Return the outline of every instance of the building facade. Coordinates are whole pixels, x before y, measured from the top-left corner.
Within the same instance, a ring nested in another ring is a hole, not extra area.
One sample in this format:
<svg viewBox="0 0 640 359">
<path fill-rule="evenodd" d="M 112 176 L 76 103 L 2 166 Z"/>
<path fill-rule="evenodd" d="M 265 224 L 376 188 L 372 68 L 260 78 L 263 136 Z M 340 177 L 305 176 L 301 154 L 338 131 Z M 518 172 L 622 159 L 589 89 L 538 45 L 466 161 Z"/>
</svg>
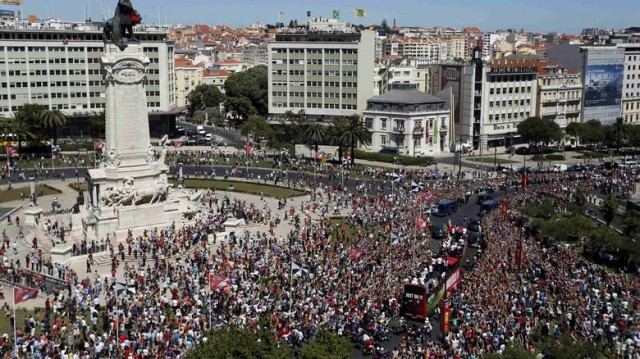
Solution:
<svg viewBox="0 0 640 359">
<path fill-rule="evenodd" d="M 343 23 L 327 20 L 310 23 L 309 27 L 290 29 L 286 28 L 276 34 L 275 42 L 269 43 L 268 80 L 268 105 L 271 116 L 276 117 L 288 111 L 298 112 L 303 109 L 311 119 L 326 120 L 340 116 L 347 116 L 361 113 L 366 107 L 366 100 L 373 96 L 374 71 L 375 32 L 367 30 L 361 32 Z"/>
<path fill-rule="evenodd" d="M 371 131 L 372 137 L 369 149 L 377 152 L 384 148 L 397 148 L 401 154 L 412 156 L 431 156 L 449 150 L 450 142 L 450 110 L 445 100 L 416 90 L 414 86 L 407 86 L 403 88 L 396 87 L 381 95 L 372 98 L 367 101 L 367 107 L 363 114 L 364 124 Z"/>
<path fill-rule="evenodd" d="M 582 98 L 582 92 L 583 86 L 581 74 L 549 61 L 537 62 L 538 74 L 538 89 L 536 109 L 537 116 L 543 119 L 550 119 L 557 123 L 561 128 L 565 128 L 569 124 L 575 122 L 581 122 Z"/>
<path fill-rule="evenodd" d="M 622 93 L 621 116 L 625 123 L 640 124 L 640 44 L 623 44 L 618 46 L 624 48 L 624 63 L 623 84 Z"/>
<path fill-rule="evenodd" d="M 39 103 L 51 109 L 59 109 L 68 116 L 85 115 L 104 110 L 105 96 L 100 63 L 104 50 L 101 27 L 95 26 L 85 27 L 82 31 L 69 28 L 50 27 L 43 23 L 37 30 L 17 27 L 5 28 L 0 27 L 0 116 L 10 117 L 19 108 L 26 103 Z M 169 111 L 175 107 L 176 99 L 176 86 L 174 70 L 174 44 L 166 40 L 166 32 L 135 32 L 142 44 L 144 52 L 151 62 L 146 83 L 147 106 L 150 112 Z"/>
<path fill-rule="evenodd" d="M 176 91 L 176 103 L 178 107 L 186 107 L 188 103 L 188 95 L 199 85 L 203 83 L 203 67 L 193 64 L 192 60 L 185 58 L 176 58 L 175 63 Z"/>
</svg>

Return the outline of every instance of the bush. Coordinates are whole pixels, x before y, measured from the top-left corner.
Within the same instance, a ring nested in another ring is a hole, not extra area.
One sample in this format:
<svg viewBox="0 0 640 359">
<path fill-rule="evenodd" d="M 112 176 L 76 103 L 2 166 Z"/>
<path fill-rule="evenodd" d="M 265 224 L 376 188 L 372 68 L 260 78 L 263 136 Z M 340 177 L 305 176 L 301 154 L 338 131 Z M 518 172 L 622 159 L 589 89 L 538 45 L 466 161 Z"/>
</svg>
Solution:
<svg viewBox="0 0 640 359">
<path fill-rule="evenodd" d="M 402 165 L 413 166 L 428 166 L 434 164 L 434 159 L 431 157 L 413 157 L 401 155 L 395 155 L 383 153 L 363 151 L 361 150 L 355 150 L 355 158 L 364 160 L 380 162 L 391 163 L 396 163 L 394 158 L 397 158 L 397 163 Z"/>
<path fill-rule="evenodd" d="M 552 161 L 558 161 L 563 160 L 566 158 L 562 155 L 556 154 L 552 154 L 544 156 L 542 155 L 535 155 L 531 157 L 531 161 L 541 161 L 545 160 Z"/>
</svg>

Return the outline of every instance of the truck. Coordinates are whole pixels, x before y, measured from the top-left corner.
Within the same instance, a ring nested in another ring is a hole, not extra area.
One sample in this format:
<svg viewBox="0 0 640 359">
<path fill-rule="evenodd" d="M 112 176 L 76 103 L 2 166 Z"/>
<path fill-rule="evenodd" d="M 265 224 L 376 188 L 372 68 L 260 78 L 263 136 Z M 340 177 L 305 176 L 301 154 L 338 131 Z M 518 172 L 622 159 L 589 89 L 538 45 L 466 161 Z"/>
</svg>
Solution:
<svg viewBox="0 0 640 359">
<path fill-rule="evenodd" d="M 480 207 L 480 213 L 481 215 L 485 214 L 498 207 L 501 204 L 496 200 L 487 200 L 482 203 Z"/>
</svg>

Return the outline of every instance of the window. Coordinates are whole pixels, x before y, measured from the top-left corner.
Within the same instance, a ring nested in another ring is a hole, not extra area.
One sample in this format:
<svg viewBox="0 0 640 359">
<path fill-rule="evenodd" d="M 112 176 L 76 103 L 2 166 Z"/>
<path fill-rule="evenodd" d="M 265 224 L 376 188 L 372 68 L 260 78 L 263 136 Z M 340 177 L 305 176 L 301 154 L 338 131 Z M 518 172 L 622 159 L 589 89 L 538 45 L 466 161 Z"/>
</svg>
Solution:
<svg viewBox="0 0 640 359">
<path fill-rule="evenodd" d="M 381 121 L 381 128 L 382 130 L 386 130 L 387 128 L 387 120 L 386 118 L 382 118 Z"/>
<path fill-rule="evenodd" d="M 381 135 L 380 138 L 381 145 L 383 145 L 383 146 L 387 144 L 387 139 L 386 135 Z"/>
</svg>

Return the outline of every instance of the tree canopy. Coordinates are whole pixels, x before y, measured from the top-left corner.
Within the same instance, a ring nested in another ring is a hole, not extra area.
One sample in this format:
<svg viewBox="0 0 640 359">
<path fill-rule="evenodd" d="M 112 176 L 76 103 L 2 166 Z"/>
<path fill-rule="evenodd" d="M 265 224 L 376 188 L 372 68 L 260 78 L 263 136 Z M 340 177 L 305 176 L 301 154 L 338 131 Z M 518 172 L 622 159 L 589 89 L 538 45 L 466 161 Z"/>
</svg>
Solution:
<svg viewBox="0 0 640 359">
<path fill-rule="evenodd" d="M 224 96 L 216 86 L 212 85 L 201 84 L 196 87 L 187 97 L 188 103 L 188 108 L 189 116 L 193 116 L 197 110 L 204 110 L 208 108 L 218 108 L 220 103 L 224 100 Z"/>
<path fill-rule="evenodd" d="M 186 359 L 219 359 L 235 358 L 258 359 L 287 359 L 291 357 L 290 350 L 285 346 L 279 346 L 270 333 L 266 331 L 253 332 L 247 329 L 222 328 L 213 332 L 206 342 L 199 345 L 187 353 Z"/>
<path fill-rule="evenodd" d="M 242 120 L 248 119 L 250 115 L 256 114 L 265 117 L 268 115 L 268 85 L 267 66 L 261 65 L 249 69 L 245 71 L 234 73 L 226 80 L 224 86 L 226 98 L 225 103 L 225 108 L 235 117 Z"/>
<path fill-rule="evenodd" d="M 530 143 L 542 143 L 546 145 L 552 142 L 561 140 L 563 135 L 561 130 L 557 123 L 549 119 L 543 119 L 536 117 L 531 117 L 519 123 L 517 127 L 517 131 L 524 140 Z"/>
</svg>

